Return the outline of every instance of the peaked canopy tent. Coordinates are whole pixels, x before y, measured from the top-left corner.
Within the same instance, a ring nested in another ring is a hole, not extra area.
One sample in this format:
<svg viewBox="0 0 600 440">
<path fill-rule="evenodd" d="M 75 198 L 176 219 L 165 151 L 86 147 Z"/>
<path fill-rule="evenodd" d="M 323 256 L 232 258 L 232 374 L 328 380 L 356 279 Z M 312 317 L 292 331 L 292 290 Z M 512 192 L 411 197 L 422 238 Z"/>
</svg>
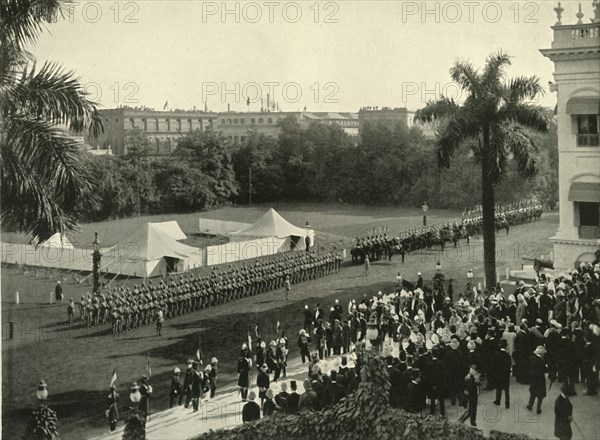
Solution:
<svg viewBox="0 0 600 440">
<path fill-rule="evenodd" d="M 168 235 L 172 237 L 173 239 L 178 241 L 187 239 L 187 237 L 180 227 L 176 221 L 166 221 L 168 222 L 149 223 L 154 227 L 158 229 Z"/>
<path fill-rule="evenodd" d="M 123 241 L 111 248 L 104 251 L 103 264 L 107 262 L 102 270 L 112 273 L 138 277 L 152 277 L 174 272 L 183 272 L 193 268 L 202 266 L 204 250 L 185 245 L 178 242 L 162 228 L 152 223 L 148 223 L 143 227 L 127 241 Z"/>
<path fill-rule="evenodd" d="M 48 247 L 64 249 L 74 249 L 74 247 L 67 237 L 66 235 L 57 232 L 45 241 L 39 245 L 42 247 L 48 248 Z"/>
<path fill-rule="evenodd" d="M 271 207 L 264 215 L 259 218 L 256 222 L 244 229 L 231 233 L 231 241 L 241 241 L 259 238 L 263 238 L 272 237 L 280 239 L 285 239 L 289 238 L 291 244 L 290 249 L 294 249 L 301 239 L 303 242 L 307 236 L 310 237 L 310 243 L 312 246 L 314 233 L 312 229 L 298 227 L 290 223 L 286 220 Z"/>
<path fill-rule="evenodd" d="M 304 237 L 309 233 L 306 229 L 295 226 L 288 222 L 272 208 L 271 208 L 254 223 L 248 227 L 239 231 L 233 232 L 232 236 L 257 238 L 262 237 L 271 237 L 284 238 L 290 236 L 295 236 Z"/>
</svg>

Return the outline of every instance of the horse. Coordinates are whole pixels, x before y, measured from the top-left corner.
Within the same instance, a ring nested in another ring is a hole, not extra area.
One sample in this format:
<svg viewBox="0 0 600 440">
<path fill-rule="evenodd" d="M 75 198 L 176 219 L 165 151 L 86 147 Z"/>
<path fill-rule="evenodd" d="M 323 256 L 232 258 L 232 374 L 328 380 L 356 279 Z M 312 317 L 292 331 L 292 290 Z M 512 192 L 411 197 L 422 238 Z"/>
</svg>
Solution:
<svg viewBox="0 0 600 440">
<path fill-rule="evenodd" d="M 500 230 L 504 229 L 506 230 L 506 234 L 508 237 L 509 233 L 510 226 L 509 224 L 506 220 L 503 220 L 495 222 L 496 234 L 498 234 Z"/>
<path fill-rule="evenodd" d="M 404 249 L 398 238 L 394 238 L 386 241 L 384 247 L 385 252 L 388 257 L 388 261 L 392 262 L 392 258 L 394 254 L 400 254 L 405 253 Z"/>
</svg>

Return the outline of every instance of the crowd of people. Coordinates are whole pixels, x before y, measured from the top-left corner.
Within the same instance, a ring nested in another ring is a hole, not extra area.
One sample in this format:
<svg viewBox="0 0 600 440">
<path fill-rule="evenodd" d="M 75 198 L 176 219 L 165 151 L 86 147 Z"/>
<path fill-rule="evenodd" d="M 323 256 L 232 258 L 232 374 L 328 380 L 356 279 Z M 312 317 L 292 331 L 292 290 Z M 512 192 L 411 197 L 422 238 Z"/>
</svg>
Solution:
<svg viewBox="0 0 600 440">
<path fill-rule="evenodd" d="M 256 383 L 264 415 L 277 411 L 318 410 L 330 406 L 356 389 L 360 380 L 360 369 L 347 368 L 356 344 L 363 343 L 380 351 L 387 360 L 391 385 L 389 400 L 391 405 L 412 412 L 446 413 L 446 401 L 465 408 L 461 420 L 476 426 L 478 396 L 482 387 L 496 391 L 494 404 L 510 407 L 511 375 L 518 384 L 529 385 L 528 410 L 541 414 L 549 383 L 560 383 L 561 396 L 556 404 L 557 436 L 570 430 L 565 414 L 572 410 L 569 397 L 576 395 L 575 383 L 584 383 L 585 395 L 597 395 L 600 360 L 600 250 L 593 263 L 582 263 L 577 270 L 552 276 L 541 275 L 531 286 L 519 281 L 514 293 L 506 294 L 500 286 L 484 291 L 474 288 L 459 294 L 457 298 L 447 297 L 447 285 L 441 272 L 435 275 L 432 287 L 425 285 L 421 276 L 415 283 L 400 281 L 394 293 L 351 300 L 345 308 L 336 300 L 326 314 L 321 306 L 304 307 L 304 328 L 299 330 L 297 344 L 303 363 L 309 362 L 302 395 L 297 406 L 295 397 L 290 408 L 286 401 L 287 384 L 280 394 L 269 392 L 280 378 L 279 371 L 287 356 L 287 338 L 271 342 L 270 360 L 263 363 L 259 345 L 254 351 L 244 343 L 238 363 L 239 382 L 243 400 L 254 400 L 255 395 L 247 393 L 250 384 L 248 374 L 254 364 L 260 371 Z M 339 369 L 323 370 L 327 358 L 340 360 Z M 249 406 L 248 419 L 259 413 L 254 404 Z"/>
<path fill-rule="evenodd" d="M 446 243 L 452 242 L 456 248 L 461 239 L 466 239 L 468 244 L 471 237 L 481 234 L 483 217 L 480 210 L 472 210 L 463 212 L 463 217 L 459 224 L 458 220 L 452 223 L 445 222 L 413 228 L 401 232 L 395 237 L 388 237 L 389 228 L 382 228 L 378 231 L 374 230 L 369 232 L 367 237 L 356 237 L 355 243 L 351 251 L 353 264 L 363 264 L 367 258 L 371 261 L 381 260 L 385 255 L 390 261 L 394 254 L 400 254 L 404 263 L 406 254 L 423 249 L 429 249 L 434 246 L 440 246 L 443 250 Z M 516 205 L 498 205 L 495 210 L 496 226 L 497 231 L 505 228 L 508 234 L 510 227 L 539 219 L 543 211 L 542 205 L 536 202 L 524 202 Z"/>
<path fill-rule="evenodd" d="M 162 335 L 162 324 L 164 320 L 239 299 L 278 289 L 285 288 L 287 299 L 291 285 L 326 276 L 338 272 L 343 260 L 339 252 L 311 252 L 292 252 L 268 261 L 242 262 L 237 268 L 231 265 L 225 270 L 214 267 L 210 275 L 183 274 L 165 279 L 163 276 L 157 284 L 150 280 L 132 288 L 126 286 L 116 287 L 109 291 L 83 295 L 77 305 L 72 297 L 67 305 L 68 324 L 73 325 L 75 312 L 79 311 L 80 320 L 89 327 L 111 323 L 114 336 L 155 322 L 157 335 Z"/>
</svg>

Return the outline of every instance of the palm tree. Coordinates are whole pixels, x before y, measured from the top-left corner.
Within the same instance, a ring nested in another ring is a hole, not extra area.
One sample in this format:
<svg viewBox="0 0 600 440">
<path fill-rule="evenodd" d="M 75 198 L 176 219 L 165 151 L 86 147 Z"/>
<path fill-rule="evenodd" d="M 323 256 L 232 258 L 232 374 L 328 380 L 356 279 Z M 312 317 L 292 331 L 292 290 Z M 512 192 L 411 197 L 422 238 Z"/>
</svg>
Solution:
<svg viewBox="0 0 600 440">
<path fill-rule="evenodd" d="M 435 145 L 439 167 L 449 167 L 454 153 L 462 145 L 470 145 L 475 159 L 481 164 L 482 180 L 482 206 L 485 274 L 488 286 L 496 286 L 495 203 L 494 186 L 502 181 L 506 174 L 511 160 L 516 161 L 519 174 L 530 180 L 537 172 L 539 148 L 528 134 L 527 129 L 543 132 L 547 131 L 548 123 L 542 108 L 533 102 L 536 97 L 544 93 L 538 77 L 518 77 L 505 80 L 505 67 L 511 65 L 511 57 L 500 51 L 489 56 L 482 72 L 476 70 L 470 62 L 458 61 L 450 70 L 451 78 L 460 86 L 466 97 L 461 105 L 452 99 L 442 97 L 436 101 L 430 101 L 416 113 L 415 119 L 422 122 L 441 121 Z"/>
<path fill-rule="evenodd" d="M 97 135 L 102 129 L 101 119 L 93 102 L 87 99 L 85 91 L 72 72 L 66 71 L 57 63 L 47 62 L 38 68 L 32 55 L 26 50 L 26 46 L 36 42 L 45 25 L 64 15 L 64 2 L 57 0 L 5 0 L 0 3 L 0 151 L 2 192 L 1 197 L 1 218 L 4 225 L 26 232 L 35 244 L 58 232 L 63 233 L 74 228 L 82 206 L 95 200 L 94 190 L 95 182 L 86 163 L 86 155 L 72 138 L 58 127 L 66 127 L 77 132 L 90 131 Z"/>
</svg>

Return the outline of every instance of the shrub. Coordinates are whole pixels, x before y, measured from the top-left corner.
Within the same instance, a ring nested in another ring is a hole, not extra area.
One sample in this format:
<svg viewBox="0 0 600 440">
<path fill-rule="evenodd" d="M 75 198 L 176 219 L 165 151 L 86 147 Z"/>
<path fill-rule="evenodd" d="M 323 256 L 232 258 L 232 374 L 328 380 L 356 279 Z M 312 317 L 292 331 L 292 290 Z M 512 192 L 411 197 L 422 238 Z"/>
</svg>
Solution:
<svg viewBox="0 0 600 440">
<path fill-rule="evenodd" d="M 32 414 L 32 420 L 25 433 L 24 439 L 31 440 L 60 440 L 59 434 L 57 430 L 57 424 L 58 418 L 56 412 L 45 405 L 42 405 L 35 409 Z"/>
</svg>

